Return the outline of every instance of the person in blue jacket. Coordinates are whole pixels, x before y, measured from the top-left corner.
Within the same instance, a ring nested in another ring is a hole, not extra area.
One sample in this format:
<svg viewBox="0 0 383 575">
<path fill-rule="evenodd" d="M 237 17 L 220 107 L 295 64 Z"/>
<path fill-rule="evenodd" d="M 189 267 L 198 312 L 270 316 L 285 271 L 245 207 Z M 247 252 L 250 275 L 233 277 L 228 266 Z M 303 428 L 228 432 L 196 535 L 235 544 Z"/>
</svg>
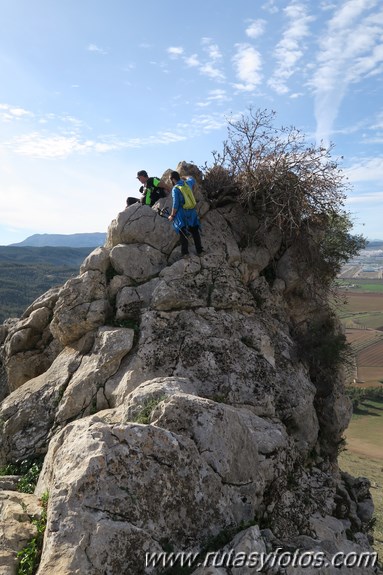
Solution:
<svg viewBox="0 0 383 575">
<path fill-rule="evenodd" d="M 172 171 L 170 177 L 170 179 L 173 185 L 172 192 L 172 209 L 168 218 L 173 224 L 175 231 L 180 235 L 181 245 L 181 252 L 183 256 L 187 256 L 189 253 L 189 244 L 187 235 L 189 231 L 193 238 L 195 245 L 197 254 L 200 255 L 203 251 L 200 234 L 200 221 L 196 209 L 194 208 L 185 209 L 183 206 L 185 202 L 183 194 L 177 186 L 181 186 L 185 184 L 184 180 L 182 179 L 177 171 Z M 188 178 L 185 182 L 192 188 L 195 182 L 193 178 Z"/>
</svg>

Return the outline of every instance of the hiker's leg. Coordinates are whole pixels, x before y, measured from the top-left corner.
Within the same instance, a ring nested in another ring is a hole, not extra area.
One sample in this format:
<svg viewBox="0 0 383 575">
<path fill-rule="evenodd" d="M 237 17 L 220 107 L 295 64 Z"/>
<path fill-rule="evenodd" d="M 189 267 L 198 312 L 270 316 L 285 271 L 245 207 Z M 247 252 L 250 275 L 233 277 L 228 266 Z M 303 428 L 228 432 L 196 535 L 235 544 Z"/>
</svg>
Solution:
<svg viewBox="0 0 383 575">
<path fill-rule="evenodd" d="M 186 227 L 180 228 L 181 251 L 182 255 L 185 255 L 189 253 L 189 249 L 187 235 L 186 236 L 187 232 Z"/>
<path fill-rule="evenodd" d="M 200 234 L 198 225 L 194 227 L 189 228 L 193 238 L 195 245 L 197 253 L 198 254 L 199 254 L 203 251 Z"/>
</svg>

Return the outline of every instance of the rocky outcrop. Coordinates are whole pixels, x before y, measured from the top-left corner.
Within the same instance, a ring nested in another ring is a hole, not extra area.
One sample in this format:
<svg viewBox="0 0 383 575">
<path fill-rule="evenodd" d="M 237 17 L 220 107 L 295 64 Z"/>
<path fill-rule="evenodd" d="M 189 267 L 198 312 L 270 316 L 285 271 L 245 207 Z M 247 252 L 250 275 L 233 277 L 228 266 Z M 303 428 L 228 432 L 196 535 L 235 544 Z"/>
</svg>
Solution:
<svg viewBox="0 0 383 575">
<path fill-rule="evenodd" d="M 161 573 L 163 567 L 145 562 L 145 554 L 165 551 L 197 553 L 200 559 L 210 550 L 241 553 L 319 551 L 328 557 L 338 552 L 371 550 L 368 529 L 373 509 L 367 482 L 340 475 L 334 453 L 350 417 L 351 407 L 343 392 L 342 374 L 336 371 L 325 392 L 318 386 L 301 354 L 295 334 L 296 320 L 310 320 L 318 310 L 302 285 L 292 250 L 285 251 L 279 230 L 267 228 L 235 202 L 213 209 L 205 199 L 199 169 L 183 162 L 177 168 L 185 175 L 192 170 L 198 182 L 196 193 L 201 220 L 204 255 L 182 259 L 177 235 L 168 221 L 154 209 L 134 203 L 112 221 L 105 245 L 88 255 L 78 274 L 59 289 L 39 298 L 21 317 L 4 328 L 2 353 L 9 386 L 0 407 L 1 434 L 0 465 L 45 457 L 33 501 L 48 493 L 47 526 L 38 574 L 136 575 Z M 199 567 L 195 562 L 195 575 L 253 573 L 253 569 L 217 563 Z M 292 573 L 290 569 L 275 567 L 267 573 Z M 15 497 L 15 492 L 1 491 L 3 499 Z M 10 575 L 15 573 L 15 561 L 4 570 Z M 171 198 L 163 198 L 160 205 L 169 207 Z M 320 409 L 331 405 L 327 416 Z M 372 566 L 362 572 L 374 573 Z M 336 573 L 352 573 L 339 568 Z"/>
</svg>

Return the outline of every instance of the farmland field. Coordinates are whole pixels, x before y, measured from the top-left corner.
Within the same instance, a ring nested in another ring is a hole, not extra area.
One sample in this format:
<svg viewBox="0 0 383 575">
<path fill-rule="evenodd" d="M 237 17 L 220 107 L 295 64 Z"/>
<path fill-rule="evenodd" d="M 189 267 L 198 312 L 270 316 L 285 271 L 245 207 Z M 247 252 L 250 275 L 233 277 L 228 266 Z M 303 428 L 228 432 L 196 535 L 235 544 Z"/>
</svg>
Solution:
<svg viewBox="0 0 383 575">
<path fill-rule="evenodd" d="M 376 523 L 374 527 L 375 550 L 379 553 L 379 558 L 383 559 L 383 478 L 382 474 L 383 462 L 383 445 L 382 441 L 383 419 L 383 402 L 365 400 L 352 418 L 349 426 L 345 433 L 346 443 L 346 451 L 340 454 L 338 462 L 341 469 L 348 472 L 355 477 L 361 476 L 368 477 L 371 483 L 371 493 L 374 502 Z"/>
<path fill-rule="evenodd" d="M 355 376 L 357 383 L 364 387 L 381 385 L 379 381 L 383 380 L 383 293 L 341 291 L 339 296 L 346 302 L 341 305 L 337 304 L 337 313 L 345 329 L 346 336 L 355 354 L 357 370 Z M 380 289 L 382 280 L 373 284 L 368 284 Z"/>
<path fill-rule="evenodd" d="M 378 342 L 368 346 L 359 352 L 358 357 L 358 361 L 360 366 L 378 367 L 382 365 L 383 361 L 383 341 L 378 341 Z"/>
<path fill-rule="evenodd" d="M 345 328 L 345 334 L 356 356 L 356 382 L 352 386 L 358 389 L 372 387 L 383 386 L 379 382 L 383 380 L 383 279 L 361 278 L 364 269 L 372 263 L 382 272 L 383 259 L 376 257 L 381 254 L 369 254 L 376 256 L 374 261 L 366 255 L 359 258 L 352 270 L 350 265 L 349 276 L 346 268 L 338 284 L 340 299 L 346 300 L 345 304 L 337 306 L 337 314 Z M 355 477 L 361 476 L 368 477 L 371 483 L 371 494 L 375 505 L 374 548 L 379 554 L 380 562 L 383 557 L 383 409 L 383 402 L 364 400 L 353 415 L 349 426 L 345 432 L 346 450 L 340 454 L 338 460 L 340 468 Z M 369 248 L 382 250 L 383 246 L 380 242 L 372 242 Z"/>
</svg>

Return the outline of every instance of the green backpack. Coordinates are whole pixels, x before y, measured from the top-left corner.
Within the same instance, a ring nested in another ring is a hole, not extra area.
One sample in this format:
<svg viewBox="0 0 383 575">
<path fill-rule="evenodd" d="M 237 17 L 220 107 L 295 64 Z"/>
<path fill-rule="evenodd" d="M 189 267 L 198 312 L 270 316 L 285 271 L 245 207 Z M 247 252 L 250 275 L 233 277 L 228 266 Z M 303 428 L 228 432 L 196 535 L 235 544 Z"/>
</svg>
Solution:
<svg viewBox="0 0 383 575">
<path fill-rule="evenodd" d="M 176 186 L 181 192 L 184 198 L 184 202 L 183 207 L 185 209 L 191 209 L 195 207 L 196 205 L 196 201 L 192 191 L 190 187 L 187 183 L 182 184 L 184 185 L 178 185 Z"/>
</svg>

